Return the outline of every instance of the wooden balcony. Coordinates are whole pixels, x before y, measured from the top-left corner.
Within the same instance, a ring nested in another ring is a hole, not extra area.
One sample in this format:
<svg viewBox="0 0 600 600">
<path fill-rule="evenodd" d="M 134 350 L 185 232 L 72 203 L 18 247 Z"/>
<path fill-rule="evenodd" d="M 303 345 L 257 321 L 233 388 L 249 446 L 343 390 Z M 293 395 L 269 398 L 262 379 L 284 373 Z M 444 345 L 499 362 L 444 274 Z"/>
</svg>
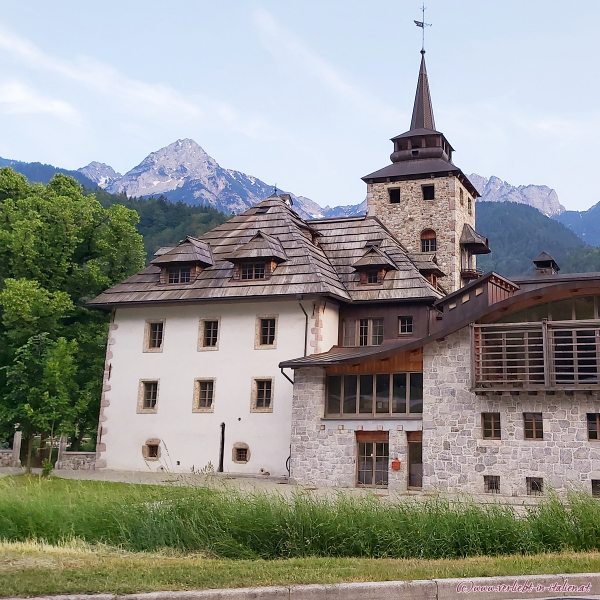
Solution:
<svg viewBox="0 0 600 600">
<path fill-rule="evenodd" d="M 461 277 L 466 281 L 477 279 L 482 276 L 483 272 L 481 269 L 473 268 L 469 267 L 465 267 L 461 269 Z"/>
<path fill-rule="evenodd" d="M 600 390 L 600 320 L 585 321 L 545 321 L 538 323 L 519 323 L 480 325 L 472 325 L 472 383 L 474 391 L 532 391 L 555 390 Z"/>
</svg>

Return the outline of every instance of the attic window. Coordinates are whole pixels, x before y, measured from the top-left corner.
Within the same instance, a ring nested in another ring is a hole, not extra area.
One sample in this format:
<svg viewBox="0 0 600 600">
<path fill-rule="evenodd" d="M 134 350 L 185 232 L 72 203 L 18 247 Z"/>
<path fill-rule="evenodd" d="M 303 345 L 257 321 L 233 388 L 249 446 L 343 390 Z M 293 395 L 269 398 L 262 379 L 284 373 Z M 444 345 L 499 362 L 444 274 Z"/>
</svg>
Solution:
<svg viewBox="0 0 600 600">
<path fill-rule="evenodd" d="M 366 273 L 366 283 L 369 284 L 374 284 L 379 283 L 379 271 L 377 270 L 368 270 Z"/>
<path fill-rule="evenodd" d="M 248 263 L 242 263 L 240 266 L 240 280 L 260 280 L 266 278 L 266 266 L 264 262 L 250 262 Z"/>
<path fill-rule="evenodd" d="M 168 267 L 168 284 L 189 283 L 191 280 L 191 270 L 189 266 L 182 266 L 178 267 Z"/>
<path fill-rule="evenodd" d="M 262 206 L 264 207 L 258 207 L 255 212 L 255 214 L 265 214 L 269 212 L 270 207 L 266 206 Z"/>
<path fill-rule="evenodd" d="M 365 244 L 366 249 L 367 248 L 379 248 L 383 240 L 381 239 L 371 239 L 373 240 L 368 240 Z"/>
</svg>

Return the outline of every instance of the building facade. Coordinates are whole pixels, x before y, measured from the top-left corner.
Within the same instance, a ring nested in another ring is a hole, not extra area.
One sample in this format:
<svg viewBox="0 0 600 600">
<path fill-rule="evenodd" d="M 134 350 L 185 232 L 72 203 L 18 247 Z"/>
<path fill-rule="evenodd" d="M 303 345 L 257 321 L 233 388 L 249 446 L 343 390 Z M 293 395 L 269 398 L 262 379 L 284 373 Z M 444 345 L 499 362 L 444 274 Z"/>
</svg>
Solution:
<svg viewBox="0 0 600 600">
<path fill-rule="evenodd" d="M 489 252 L 487 239 L 475 231 L 476 188 L 452 161 L 453 147 L 435 125 L 423 51 L 410 130 L 393 138 L 391 164 L 363 178 L 367 185 L 368 214 L 364 217 L 304 221 L 294 212 L 290 196 L 276 194 L 199 238 L 188 237 L 173 248 L 160 249 L 146 269 L 100 295 L 90 304 L 112 311 L 97 447 L 97 468 L 129 469 L 210 470 L 241 474 L 286 476 L 303 485 L 386 488 L 393 492 L 426 491 L 484 493 L 520 496 L 581 487 L 600 495 L 600 274 L 562 275 L 552 257 L 544 253 L 535 259 L 535 275 L 515 281 L 477 270 L 476 255 Z"/>
</svg>

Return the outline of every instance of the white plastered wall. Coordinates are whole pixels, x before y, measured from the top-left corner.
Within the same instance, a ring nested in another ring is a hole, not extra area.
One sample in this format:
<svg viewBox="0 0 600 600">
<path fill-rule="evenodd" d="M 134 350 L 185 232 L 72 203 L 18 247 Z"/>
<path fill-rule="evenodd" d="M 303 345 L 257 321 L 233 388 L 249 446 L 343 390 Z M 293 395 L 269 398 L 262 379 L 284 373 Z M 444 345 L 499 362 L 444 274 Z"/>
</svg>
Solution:
<svg viewBox="0 0 600 600">
<path fill-rule="evenodd" d="M 128 470 L 165 470 L 180 472 L 203 469 L 210 463 L 217 470 L 219 459 L 221 423 L 225 423 L 224 472 L 255 474 L 262 470 L 273 475 L 287 475 L 286 460 L 289 455 L 291 424 L 292 384 L 281 374 L 278 363 L 304 354 L 305 316 L 296 300 L 282 301 L 266 301 L 218 302 L 172 306 L 125 307 L 116 311 L 111 335 L 110 376 L 101 420 L 103 452 L 101 457 L 106 468 Z M 336 304 L 330 301 L 322 309 L 322 303 L 304 299 L 302 303 L 308 315 L 308 353 L 314 352 L 313 344 L 317 331 L 321 337 L 319 351 L 325 351 L 337 342 L 338 313 Z M 273 412 L 251 412 L 252 378 L 273 378 Z M 214 378 L 214 411 L 209 413 L 192 413 L 195 378 Z M 155 414 L 141 414 L 137 412 L 139 380 L 159 380 L 158 408 Z M 262 316 L 277 316 L 277 331 L 275 348 L 255 349 L 256 319 Z M 144 328 L 147 320 L 165 320 L 163 352 L 144 352 Z M 199 320 L 220 319 L 218 350 L 198 350 Z M 149 439 L 160 439 L 160 458 L 156 461 L 145 461 L 142 455 L 142 445 Z M 250 460 L 244 464 L 233 462 L 232 455 L 234 443 L 246 443 L 250 451 Z M 318 305 L 320 322 L 315 324 Z"/>
</svg>

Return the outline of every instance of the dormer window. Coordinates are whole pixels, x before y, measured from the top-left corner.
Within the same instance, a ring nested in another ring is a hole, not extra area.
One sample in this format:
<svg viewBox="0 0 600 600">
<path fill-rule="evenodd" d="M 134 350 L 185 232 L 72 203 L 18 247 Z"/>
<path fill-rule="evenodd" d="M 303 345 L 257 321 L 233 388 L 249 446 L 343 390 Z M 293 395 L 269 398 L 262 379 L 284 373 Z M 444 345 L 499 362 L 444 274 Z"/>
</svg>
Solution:
<svg viewBox="0 0 600 600">
<path fill-rule="evenodd" d="M 242 281 L 261 281 L 270 277 L 279 264 L 287 260 L 287 256 L 278 238 L 259 230 L 258 232 L 229 255 L 228 260 L 234 264 L 232 279 Z"/>
<path fill-rule="evenodd" d="M 250 262 L 248 263 L 242 263 L 240 266 L 240 280 L 256 280 L 265 279 L 267 270 L 265 262 Z"/>
<path fill-rule="evenodd" d="M 165 284 L 187 284 L 193 282 L 202 272 L 206 268 L 212 266 L 214 262 L 210 246 L 202 240 L 188 236 L 175 247 L 163 249 L 156 254 L 151 264 L 160 268 L 160 283 Z"/>
<path fill-rule="evenodd" d="M 380 248 L 381 240 L 369 240 L 366 245 L 366 250 L 362 257 L 357 260 L 354 264 L 354 268 L 358 274 L 359 282 L 362 285 L 376 285 L 382 283 L 386 275 L 387 271 L 397 269 L 397 267 L 387 254 Z"/>
<path fill-rule="evenodd" d="M 377 270 L 369 270 L 365 272 L 366 279 L 365 283 L 370 284 L 374 284 L 379 283 L 379 271 Z"/>
<path fill-rule="evenodd" d="M 167 269 L 168 279 L 168 283 L 170 284 L 189 283 L 191 280 L 191 270 L 190 266 L 180 266 L 176 267 L 170 267 Z"/>
</svg>

